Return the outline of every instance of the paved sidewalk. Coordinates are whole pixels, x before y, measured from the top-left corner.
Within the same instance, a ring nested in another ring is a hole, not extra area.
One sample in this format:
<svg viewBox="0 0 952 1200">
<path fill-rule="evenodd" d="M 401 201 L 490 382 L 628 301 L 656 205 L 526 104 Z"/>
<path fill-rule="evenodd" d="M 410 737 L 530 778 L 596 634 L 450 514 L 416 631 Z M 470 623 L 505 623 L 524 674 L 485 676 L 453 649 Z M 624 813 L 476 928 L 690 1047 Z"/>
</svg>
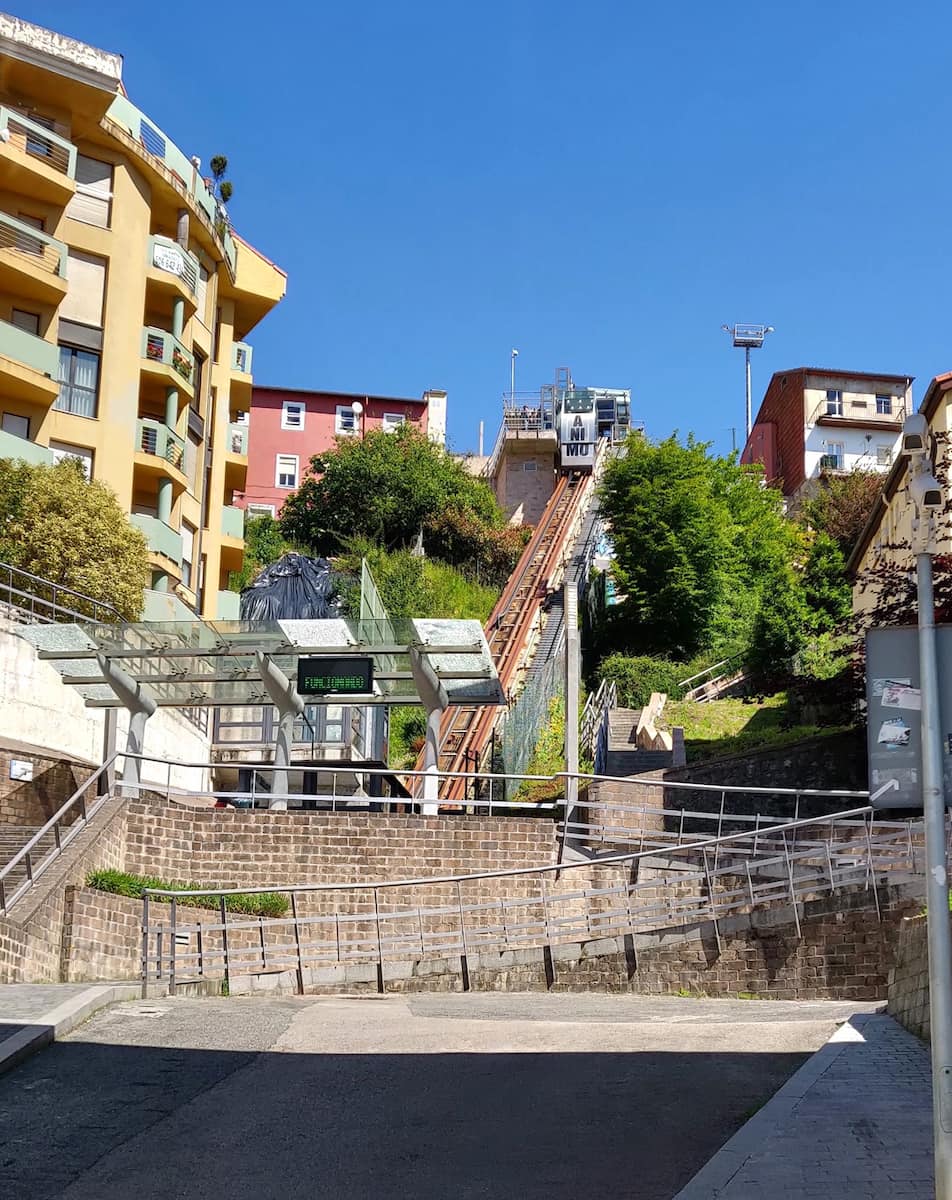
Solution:
<svg viewBox="0 0 952 1200">
<path fill-rule="evenodd" d="M 102 1008 L 119 1001 L 133 999 L 139 995 L 140 986 L 134 983 L 102 984 L 0 984 L 0 1072 L 8 1070 L 57 1038 L 61 1038 Z"/>
<path fill-rule="evenodd" d="M 706 1165 L 674 1200 L 818 1200 L 824 1196 L 845 1200 L 928 1200 L 934 1197 L 930 1058 L 928 1048 L 886 1015 L 858 1015 L 840 1029 Z"/>
</svg>

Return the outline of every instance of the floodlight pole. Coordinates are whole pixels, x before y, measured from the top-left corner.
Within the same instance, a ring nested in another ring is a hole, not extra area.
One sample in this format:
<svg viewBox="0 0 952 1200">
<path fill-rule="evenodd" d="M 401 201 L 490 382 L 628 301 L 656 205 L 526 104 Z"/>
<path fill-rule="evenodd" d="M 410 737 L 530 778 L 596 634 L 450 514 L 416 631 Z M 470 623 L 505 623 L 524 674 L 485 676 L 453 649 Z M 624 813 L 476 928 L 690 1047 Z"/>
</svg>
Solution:
<svg viewBox="0 0 952 1200">
<path fill-rule="evenodd" d="M 750 345 L 745 346 L 745 369 L 746 391 L 746 421 L 745 426 L 747 439 L 749 439 L 752 426 L 752 407 L 751 384 Z"/>
<path fill-rule="evenodd" d="M 921 544 L 916 557 L 921 711 L 922 786 L 925 834 L 927 919 L 931 1050 L 933 1081 L 933 1111 L 935 1190 L 936 1200 L 952 1200 L 952 932 L 950 922 L 945 830 L 945 802 L 943 780 L 942 740 L 934 604 L 932 549 Z M 928 526 L 928 514 L 920 514 L 919 523 Z"/>
</svg>

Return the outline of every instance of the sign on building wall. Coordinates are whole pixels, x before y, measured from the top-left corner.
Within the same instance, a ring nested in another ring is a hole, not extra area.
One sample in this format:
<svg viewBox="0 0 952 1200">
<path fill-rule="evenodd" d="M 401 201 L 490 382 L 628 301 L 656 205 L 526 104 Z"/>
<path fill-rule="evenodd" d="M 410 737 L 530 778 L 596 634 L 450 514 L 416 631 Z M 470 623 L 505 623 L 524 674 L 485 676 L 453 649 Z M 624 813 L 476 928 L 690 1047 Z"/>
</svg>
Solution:
<svg viewBox="0 0 952 1200">
<path fill-rule="evenodd" d="M 153 246 L 153 265 L 162 270 L 182 277 L 185 267 L 185 258 L 181 251 L 173 247 L 168 246 L 155 242 Z"/>
<path fill-rule="evenodd" d="M 349 656 L 345 657 L 322 656 L 298 660 L 298 671 L 297 690 L 300 695 L 371 695 L 373 691 L 373 659 Z"/>
<path fill-rule="evenodd" d="M 871 630 L 866 637 L 866 662 L 867 732 L 870 793 L 874 794 L 888 784 L 893 785 L 874 802 L 884 808 L 922 808 L 921 767 L 921 701 L 917 629 L 912 627 Z M 936 630 L 943 760 L 943 780 L 946 805 L 952 800 L 952 626 L 939 626 Z"/>
</svg>

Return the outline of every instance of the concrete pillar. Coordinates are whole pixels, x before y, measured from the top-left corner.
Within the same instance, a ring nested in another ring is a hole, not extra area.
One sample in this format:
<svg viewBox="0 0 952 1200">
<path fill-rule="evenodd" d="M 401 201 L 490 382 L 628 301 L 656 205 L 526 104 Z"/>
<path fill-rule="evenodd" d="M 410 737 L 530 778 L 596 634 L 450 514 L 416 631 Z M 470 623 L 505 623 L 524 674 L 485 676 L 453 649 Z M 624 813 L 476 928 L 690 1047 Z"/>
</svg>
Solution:
<svg viewBox="0 0 952 1200">
<path fill-rule="evenodd" d="M 424 781 L 422 810 L 424 814 L 436 814 L 438 810 L 438 769 L 440 745 L 440 727 L 442 714 L 448 705 L 448 699 L 445 689 L 424 655 L 415 647 L 410 647 L 409 653 L 411 670 L 417 691 L 427 712 L 427 720 L 424 753 L 424 771 L 428 774 Z"/>
<path fill-rule="evenodd" d="M 176 338 L 181 339 L 184 327 L 184 299 L 178 297 L 173 300 L 172 315 L 172 333 Z"/>
<path fill-rule="evenodd" d="M 130 720 L 126 746 L 126 754 L 143 754 L 145 728 L 148 718 L 156 711 L 156 702 L 145 687 L 133 679 L 113 660 L 99 653 L 97 660 L 106 682 L 129 713 Z M 123 778 L 123 794 L 134 797 L 138 795 L 141 776 L 141 765 L 138 760 L 126 757 L 124 761 Z"/>
<path fill-rule="evenodd" d="M 173 387 L 169 387 L 166 392 L 166 400 L 165 423 L 169 429 L 174 431 L 178 422 L 179 394 L 177 389 Z"/>
<path fill-rule="evenodd" d="M 171 479 L 159 479 L 157 499 L 157 517 L 166 524 L 171 524 L 171 517 L 173 501 L 173 487 Z"/>
<path fill-rule="evenodd" d="M 295 720 L 304 710 L 304 702 L 289 679 L 274 663 L 270 656 L 261 651 L 256 651 L 255 655 L 260 675 L 270 698 L 279 711 L 279 722 L 273 762 L 276 770 L 272 772 L 272 798 L 268 808 L 273 811 L 287 811 L 288 769 L 291 762 L 291 749 L 293 741 L 293 728 Z"/>
</svg>

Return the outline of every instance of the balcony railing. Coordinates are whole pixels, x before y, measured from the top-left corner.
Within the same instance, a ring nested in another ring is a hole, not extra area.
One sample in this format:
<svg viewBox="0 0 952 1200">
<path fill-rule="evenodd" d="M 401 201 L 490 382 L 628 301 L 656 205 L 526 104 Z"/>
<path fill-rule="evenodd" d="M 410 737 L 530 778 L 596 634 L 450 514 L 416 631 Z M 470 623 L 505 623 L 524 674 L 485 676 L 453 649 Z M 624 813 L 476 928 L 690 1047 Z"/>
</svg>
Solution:
<svg viewBox="0 0 952 1200">
<path fill-rule="evenodd" d="M 146 327 L 143 332 L 142 356 L 149 361 L 164 364 L 171 367 L 187 384 L 192 385 L 194 370 L 194 357 L 172 333 L 152 327 Z"/>
<path fill-rule="evenodd" d="M 253 351 L 250 345 L 240 342 L 234 342 L 232 349 L 232 371 L 243 374 L 252 374 L 252 359 Z"/>
<path fill-rule="evenodd" d="M 181 470 L 184 457 L 184 441 L 163 423 L 149 418 L 142 418 L 137 421 L 137 449 L 142 453 L 155 456 L 163 459 L 176 469 Z"/>
<path fill-rule="evenodd" d="M 874 397 L 864 400 L 856 400 L 844 398 L 840 402 L 823 399 L 812 415 L 810 423 L 815 425 L 819 420 L 865 422 L 901 425 L 906 415 L 905 401 L 897 398 L 892 398 L 889 412 L 880 411 L 876 399 Z"/>
<path fill-rule="evenodd" d="M 59 354 L 57 346 L 8 322 L 0 321 L 0 356 L 24 364 L 35 371 L 52 379 L 57 379 L 59 370 Z"/>
<path fill-rule="evenodd" d="M 44 162 L 67 178 L 75 180 L 77 151 L 74 145 L 44 126 L 4 106 L 0 106 L 0 141 L 15 145 L 26 154 Z"/>
<path fill-rule="evenodd" d="M 234 506 L 224 506 L 222 512 L 222 532 L 223 536 L 239 539 L 244 539 L 244 523 L 245 515 L 244 510 Z"/>
<path fill-rule="evenodd" d="M 221 228 L 218 206 L 198 169 L 166 135 L 160 130 L 125 96 L 116 96 L 107 113 L 108 118 L 127 131 L 130 135 L 148 155 L 157 160 L 174 176 L 203 212 L 209 224 L 221 241 L 231 271 L 235 272 L 237 260 L 237 248 L 228 226 Z"/>
<path fill-rule="evenodd" d="M 146 538 L 149 549 L 164 556 L 180 566 L 182 559 L 182 543 L 181 534 L 159 519 L 146 514 L 132 513 L 129 518 L 131 523 L 142 531 Z"/>
<path fill-rule="evenodd" d="M 49 273 L 65 280 L 68 249 L 65 244 L 4 212 L 0 212 L 0 250 L 11 250 L 25 262 L 40 267 Z"/>
<path fill-rule="evenodd" d="M 148 265 L 166 273 L 180 278 L 192 294 L 196 293 L 199 270 L 198 259 L 173 240 L 160 235 L 154 235 L 149 238 Z"/>
<path fill-rule="evenodd" d="M 248 450 L 248 426 L 235 423 L 229 424 L 227 449 L 230 453 L 242 456 L 247 456 Z"/>
</svg>

